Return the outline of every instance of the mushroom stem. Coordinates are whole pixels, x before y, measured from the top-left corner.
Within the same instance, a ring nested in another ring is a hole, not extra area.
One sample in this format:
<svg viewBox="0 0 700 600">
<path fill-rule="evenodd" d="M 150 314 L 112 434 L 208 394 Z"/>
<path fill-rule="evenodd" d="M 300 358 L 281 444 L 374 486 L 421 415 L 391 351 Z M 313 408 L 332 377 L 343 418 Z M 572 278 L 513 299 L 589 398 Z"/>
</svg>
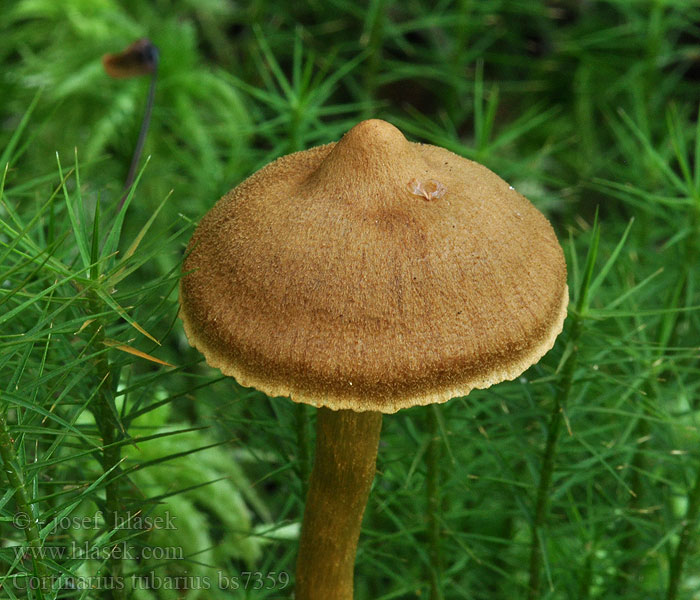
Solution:
<svg viewBox="0 0 700 600">
<path fill-rule="evenodd" d="M 349 410 L 334 411 L 326 408 L 318 408 L 316 453 L 308 490 L 297 563 L 295 599 L 300 600 L 352 600 L 354 563 L 362 519 L 374 476 L 382 419 L 381 412 L 356 412 Z"/>
</svg>

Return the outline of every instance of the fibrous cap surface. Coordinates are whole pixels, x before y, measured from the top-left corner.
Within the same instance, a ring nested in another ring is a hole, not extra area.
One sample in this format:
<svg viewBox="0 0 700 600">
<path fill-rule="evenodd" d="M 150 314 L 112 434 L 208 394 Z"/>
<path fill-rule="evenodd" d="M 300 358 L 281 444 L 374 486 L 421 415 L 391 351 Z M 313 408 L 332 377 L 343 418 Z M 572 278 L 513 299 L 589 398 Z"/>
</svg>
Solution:
<svg viewBox="0 0 700 600">
<path fill-rule="evenodd" d="M 413 405 L 444 401 L 519 375 L 550 349 L 562 327 L 569 301 L 563 252 L 548 221 L 529 201 L 487 168 L 438 147 L 408 142 L 397 128 L 381 120 L 361 121 L 338 142 L 285 156 L 264 167 L 222 198 L 202 219 L 189 245 L 180 290 L 181 314 L 188 338 L 205 356 L 208 363 L 247 386 L 318 406 L 390 412 Z"/>
</svg>

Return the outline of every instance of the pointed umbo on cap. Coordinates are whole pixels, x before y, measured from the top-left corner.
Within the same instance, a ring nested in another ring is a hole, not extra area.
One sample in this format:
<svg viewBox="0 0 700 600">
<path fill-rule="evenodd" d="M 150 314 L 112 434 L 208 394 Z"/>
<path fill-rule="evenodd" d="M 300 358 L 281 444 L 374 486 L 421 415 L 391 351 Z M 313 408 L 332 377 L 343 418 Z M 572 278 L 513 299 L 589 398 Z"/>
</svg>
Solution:
<svg viewBox="0 0 700 600">
<path fill-rule="evenodd" d="M 408 142 L 397 128 L 381 120 L 367 120 L 355 126 L 338 142 L 285 156 L 259 170 L 222 198 L 201 220 L 188 247 L 180 289 L 181 315 L 188 338 L 214 368 L 272 396 L 290 396 L 293 400 L 330 408 L 392 412 L 409 406 L 441 402 L 519 375 L 548 351 L 561 331 L 569 301 L 563 252 L 548 221 L 531 203 L 487 168 L 436 146 Z"/>
</svg>

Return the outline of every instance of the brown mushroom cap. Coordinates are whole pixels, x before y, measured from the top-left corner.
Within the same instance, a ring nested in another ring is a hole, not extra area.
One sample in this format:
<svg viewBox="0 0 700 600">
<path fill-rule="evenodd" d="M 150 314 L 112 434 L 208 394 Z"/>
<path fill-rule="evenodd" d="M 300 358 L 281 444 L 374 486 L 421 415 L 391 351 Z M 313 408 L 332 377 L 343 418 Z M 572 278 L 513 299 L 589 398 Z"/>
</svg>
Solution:
<svg viewBox="0 0 700 600">
<path fill-rule="evenodd" d="M 180 289 L 181 315 L 187 336 L 214 368 L 272 396 L 291 396 L 292 400 L 330 408 L 392 412 L 405 407 L 444 401 L 519 375 L 548 352 L 562 328 L 568 303 L 565 260 L 549 221 L 523 196 L 483 166 L 438 147 L 408 142 L 397 128 L 380 120 L 367 120 L 353 127 L 339 142 L 285 156 L 262 168 L 221 199 L 202 219 L 188 247 Z"/>
</svg>

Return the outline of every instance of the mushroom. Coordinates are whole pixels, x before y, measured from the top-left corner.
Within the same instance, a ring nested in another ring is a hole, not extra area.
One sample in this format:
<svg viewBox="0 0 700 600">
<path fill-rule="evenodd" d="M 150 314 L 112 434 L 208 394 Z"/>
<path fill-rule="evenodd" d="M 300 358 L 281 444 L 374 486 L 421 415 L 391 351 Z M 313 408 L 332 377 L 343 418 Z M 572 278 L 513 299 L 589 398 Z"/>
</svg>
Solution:
<svg viewBox="0 0 700 600">
<path fill-rule="evenodd" d="M 297 565 L 296 599 L 352 599 L 354 561 L 362 517 L 374 475 L 382 415 L 411 406 L 442 402 L 517 376 L 547 353 L 562 328 L 569 300 L 563 252 L 548 221 L 531 203 L 487 168 L 436 146 L 408 142 L 392 124 L 374 119 L 356 124 L 340 141 L 282 157 L 252 175 L 224 197 L 203 217 L 188 247 L 180 289 L 181 315 L 188 340 L 203 353 L 209 365 L 271 396 L 283 396 L 318 407 L 315 460 L 308 490 Z"/>
</svg>

